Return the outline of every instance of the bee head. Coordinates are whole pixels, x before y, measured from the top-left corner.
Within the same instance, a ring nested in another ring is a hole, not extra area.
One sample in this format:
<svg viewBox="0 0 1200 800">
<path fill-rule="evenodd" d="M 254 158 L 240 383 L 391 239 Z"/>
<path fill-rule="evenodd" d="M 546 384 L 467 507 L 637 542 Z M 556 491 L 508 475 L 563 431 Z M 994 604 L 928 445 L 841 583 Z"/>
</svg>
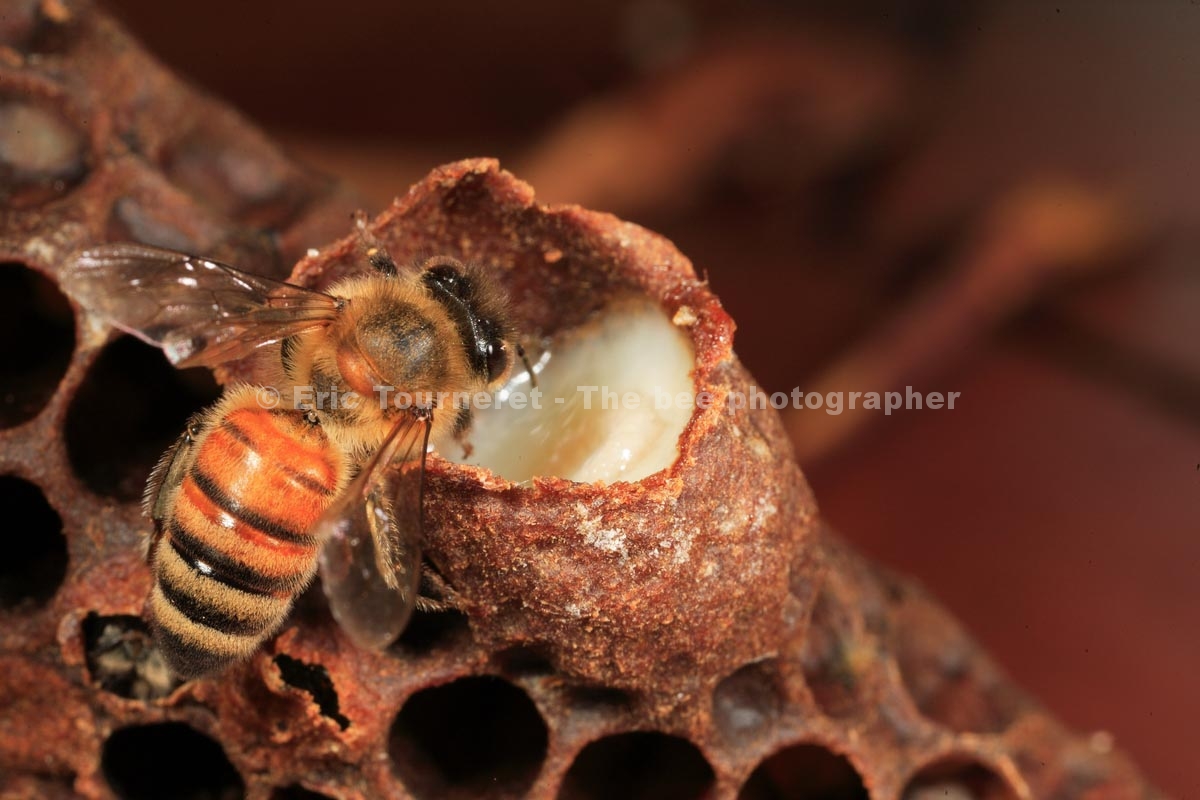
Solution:
<svg viewBox="0 0 1200 800">
<path fill-rule="evenodd" d="M 468 362 L 473 373 L 490 385 L 497 383 L 507 375 L 511 362 L 507 341 L 509 334 L 501 293 L 486 273 L 470 268 L 448 256 L 439 256 L 427 260 L 423 266 L 422 281 L 432 297 L 444 307 L 454 322 L 466 353 Z"/>
</svg>

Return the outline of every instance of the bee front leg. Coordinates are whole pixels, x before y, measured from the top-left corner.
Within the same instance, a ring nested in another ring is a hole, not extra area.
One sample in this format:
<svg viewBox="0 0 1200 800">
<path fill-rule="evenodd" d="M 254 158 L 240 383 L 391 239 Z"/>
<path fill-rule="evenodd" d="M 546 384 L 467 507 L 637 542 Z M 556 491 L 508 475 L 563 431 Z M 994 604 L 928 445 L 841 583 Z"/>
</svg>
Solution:
<svg viewBox="0 0 1200 800">
<path fill-rule="evenodd" d="M 423 561 L 421 578 L 415 604 L 416 609 L 426 612 L 440 612 L 461 609 L 461 602 L 456 593 L 428 561 Z"/>
<path fill-rule="evenodd" d="M 467 439 L 473 420 L 473 414 L 472 409 L 468 406 L 463 406 L 457 409 L 452 435 L 456 443 L 462 447 L 463 455 L 464 460 L 470 458 L 473 451 L 473 447 Z"/>
</svg>

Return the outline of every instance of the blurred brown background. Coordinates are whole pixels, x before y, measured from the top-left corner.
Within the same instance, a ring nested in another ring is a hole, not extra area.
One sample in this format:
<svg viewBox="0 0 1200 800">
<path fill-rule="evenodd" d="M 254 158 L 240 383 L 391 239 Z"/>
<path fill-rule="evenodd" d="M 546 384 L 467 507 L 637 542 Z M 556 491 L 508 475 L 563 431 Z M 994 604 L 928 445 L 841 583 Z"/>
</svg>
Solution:
<svg viewBox="0 0 1200 800">
<path fill-rule="evenodd" d="M 610 3 L 521 0 L 501 4 L 210 0 L 196 5 L 119 0 L 107 4 L 169 65 L 244 110 L 303 159 L 356 184 L 376 210 L 439 162 L 490 154 L 535 186 L 541 199 L 607 209 L 668 235 L 707 275 L 740 326 L 736 349 L 767 390 L 836 387 L 839 376 L 963 394 L 955 411 L 901 413 L 823 438 L 841 419 L 810 411 L 794 422 L 806 472 L 828 519 L 864 551 L 921 579 L 961 617 L 1014 677 L 1077 729 L 1110 731 L 1167 793 L 1184 798 L 1200 792 L 1192 749 L 1200 724 L 1200 209 L 1200 5 L 1182 0 L 1012 3 L 750 2 L 643 0 Z"/>
</svg>

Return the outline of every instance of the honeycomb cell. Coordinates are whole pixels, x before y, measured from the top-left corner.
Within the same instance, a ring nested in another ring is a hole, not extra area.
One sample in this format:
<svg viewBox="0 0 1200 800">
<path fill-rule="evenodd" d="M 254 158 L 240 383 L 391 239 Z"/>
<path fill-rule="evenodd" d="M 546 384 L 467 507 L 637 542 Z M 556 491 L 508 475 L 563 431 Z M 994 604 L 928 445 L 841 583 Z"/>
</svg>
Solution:
<svg viewBox="0 0 1200 800">
<path fill-rule="evenodd" d="M 308 693 L 317 705 L 322 715 L 335 721 L 344 730 L 350 726 L 350 720 L 340 712 L 340 705 L 338 695 L 326 668 L 318 664 L 309 664 L 281 653 L 274 658 L 275 663 L 279 669 L 283 680 L 290 685 Z"/>
<path fill-rule="evenodd" d="M 396 718 L 391 731 L 389 749 L 395 771 L 414 796 L 423 800 L 432 800 L 458 794 L 482 798 L 519 797 L 533 784 L 546 755 L 549 732 L 535 705 L 523 691 L 504 680 L 490 676 L 476 676 L 418 692 L 407 701 Z"/>
<path fill-rule="evenodd" d="M 86 485 L 98 495 L 122 501 L 139 500 L 152 467 L 183 429 L 189 416 L 218 398 L 218 389 L 210 373 L 203 369 L 175 370 L 160 351 L 131 337 L 122 337 L 104 349 L 81 385 L 69 409 L 65 429 L 67 451 L 73 468 Z"/>
<path fill-rule="evenodd" d="M 65 297 L 50 280 L 20 263 L 0 263 L 0 297 L 5 299 L 5 311 L 0 316 L 0 428 L 16 426 L 36 416 L 52 397 L 69 364 L 75 341 L 74 319 L 70 306 Z"/>
<path fill-rule="evenodd" d="M 805 743 L 787 747 L 764 760 L 754 771 L 739 793 L 740 800 L 868 800 L 868 795 L 861 776 L 848 759 L 820 745 Z"/>
<path fill-rule="evenodd" d="M 540 645 L 525 644 L 511 646 L 495 654 L 493 659 L 499 670 L 507 675 L 516 676 L 532 676 L 549 675 L 554 673 L 554 668 L 548 648 Z"/>
<path fill-rule="evenodd" d="M 859 708 L 858 684 L 861 669 L 868 654 L 863 652 L 863 646 L 855 643 L 850 613 L 836 597 L 822 590 L 818 595 L 804 642 L 801 659 L 806 682 L 817 704 L 825 715 L 836 719 L 851 716 Z"/>
<path fill-rule="evenodd" d="M 468 619 L 462 612 L 452 609 L 432 611 L 417 609 L 413 613 L 402 635 L 398 640 L 398 646 L 409 655 L 420 655 L 441 647 L 450 646 L 461 641 L 465 641 L 470 636 Z"/>
<path fill-rule="evenodd" d="M 1016 800 L 1017 795 L 1010 785 L 991 769 L 968 756 L 958 757 L 951 756 L 936 761 L 919 770 L 907 783 L 901 795 L 903 800 Z"/>
<path fill-rule="evenodd" d="M 64 195 L 84 178 L 87 172 L 86 153 L 87 139 L 77 126 L 56 110 L 34 101 L 13 97 L 0 96 L 0 202 L 15 208 L 26 208 L 39 205 Z"/>
<path fill-rule="evenodd" d="M 245 791 L 244 783 L 218 742 L 182 723 L 169 722 L 123 728 L 113 733 L 104 744 L 101 757 L 102 773 L 115 794 L 123 800 L 162 800 L 166 798 L 219 798 L 225 800 L 244 797 Z"/>
<path fill-rule="evenodd" d="M 0 609 L 14 609 L 23 610 L 40 607 L 52 598 L 62 583 L 66 573 L 68 558 L 66 541 L 63 535 L 61 518 L 46 500 L 41 490 L 34 484 L 13 476 L 0 476 L 0 506 L 10 521 L 5 543 L 4 557 L 0 559 Z"/>
<path fill-rule="evenodd" d="M 305 200 L 295 183 L 300 173 L 266 141 L 255 137 L 232 148 L 226 136 L 238 125 L 229 115 L 213 114 L 205 117 L 166 149 L 163 169 L 173 183 L 217 210 L 250 226 L 265 228 L 282 228 L 293 218 Z"/>
<path fill-rule="evenodd" d="M 776 663 L 772 660 L 747 665 L 721 681 L 713 692 L 713 715 L 718 728 L 727 739 L 737 742 L 761 732 L 771 725 L 781 712 L 783 704 L 783 697 Z"/>
<path fill-rule="evenodd" d="M 590 743 L 579 754 L 565 776 L 558 796 L 559 800 L 689 800 L 707 796 L 714 781 L 714 771 L 697 747 L 685 739 L 657 732 L 638 731 L 606 737 Z"/>
<path fill-rule="evenodd" d="M 122 197 L 115 202 L 110 214 L 107 229 L 107 237 L 113 241 L 134 241 L 153 246 L 190 253 L 202 252 L 203 248 L 189 235 L 161 217 L 155 207 L 149 207 L 135 197 Z"/>
<path fill-rule="evenodd" d="M 86 663 L 92 678 L 102 689 L 130 699 L 149 700 L 164 697 L 170 693 L 176 684 L 144 620 L 132 615 L 101 615 L 91 611 L 84 620 L 82 626 L 84 638 Z"/>
<path fill-rule="evenodd" d="M 1005 683 L 998 671 L 964 632 L 943 614 L 920 619 L 918 606 L 902 608 L 897 617 L 898 624 L 894 633 L 894 646 L 902 680 L 918 708 L 925 717 L 956 732 L 1000 733 L 1006 730 L 1018 716 L 1024 700 L 1020 692 Z"/>
</svg>

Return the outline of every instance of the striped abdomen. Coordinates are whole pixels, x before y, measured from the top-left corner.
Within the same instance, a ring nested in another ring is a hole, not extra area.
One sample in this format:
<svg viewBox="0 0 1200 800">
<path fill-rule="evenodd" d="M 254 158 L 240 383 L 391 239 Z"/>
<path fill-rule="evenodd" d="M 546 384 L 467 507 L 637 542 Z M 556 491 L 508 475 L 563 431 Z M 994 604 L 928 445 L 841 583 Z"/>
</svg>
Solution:
<svg viewBox="0 0 1200 800">
<path fill-rule="evenodd" d="M 341 481 L 342 456 L 319 426 L 306 422 L 300 413 L 222 403 L 208 416 L 164 519 L 151 557 L 156 581 L 148 605 L 156 637 L 171 669 L 184 678 L 216 671 L 229 663 L 249 656 L 283 621 L 295 597 L 309 583 L 315 571 L 320 543 L 309 534 L 314 523 L 331 503 Z"/>
</svg>

